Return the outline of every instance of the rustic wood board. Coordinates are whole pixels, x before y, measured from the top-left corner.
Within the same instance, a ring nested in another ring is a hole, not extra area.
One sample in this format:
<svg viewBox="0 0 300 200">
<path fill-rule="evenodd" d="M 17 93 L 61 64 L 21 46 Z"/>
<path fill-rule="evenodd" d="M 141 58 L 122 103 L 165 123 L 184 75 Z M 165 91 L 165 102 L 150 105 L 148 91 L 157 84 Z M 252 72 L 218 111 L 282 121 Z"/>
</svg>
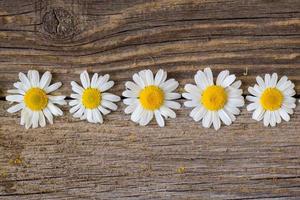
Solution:
<svg viewBox="0 0 300 200">
<path fill-rule="evenodd" d="M 120 101 L 118 110 L 106 117 L 104 125 L 95 125 L 73 119 L 68 112 L 68 107 L 64 107 L 65 115 L 55 119 L 55 124 L 32 130 L 26 130 L 19 125 L 19 114 L 10 115 L 5 110 L 10 106 L 4 99 L 6 92 L 17 79 L 17 72 L 35 68 L 41 72 L 48 70 L 52 72 L 54 81 L 63 81 L 63 87 L 56 93 L 67 95 L 71 93 L 69 84 L 71 80 L 79 80 L 79 73 L 86 69 L 91 72 L 109 73 L 116 84 L 112 92 L 121 96 L 125 81 L 130 79 L 133 73 L 146 68 L 156 71 L 160 68 L 167 70 L 169 77 L 175 78 L 181 83 L 178 91 L 182 92 L 183 84 L 192 83 L 194 72 L 207 66 L 212 67 L 215 74 L 224 69 L 228 69 L 242 80 L 244 89 L 255 83 L 255 76 L 273 72 L 288 76 L 296 85 L 298 101 L 300 96 L 300 0 L 129 0 L 0 0 L 0 199 L 219 199 L 300 199 L 300 107 L 299 104 L 290 122 L 281 124 L 275 128 L 267 128 L 251 119 L 251 114 L 244 109 L 233 125 L 229 127 L 223 127 L 217 132 L 212 129 L 205 129 L 188 117 L 189 109 L 183 108 L 177 112 L 176 120 L 168 120 L 165 128 L 159 128 L 154 122 L 146 127 L 136 126 L 123 112 L 124 106 Z"/>
</svg>

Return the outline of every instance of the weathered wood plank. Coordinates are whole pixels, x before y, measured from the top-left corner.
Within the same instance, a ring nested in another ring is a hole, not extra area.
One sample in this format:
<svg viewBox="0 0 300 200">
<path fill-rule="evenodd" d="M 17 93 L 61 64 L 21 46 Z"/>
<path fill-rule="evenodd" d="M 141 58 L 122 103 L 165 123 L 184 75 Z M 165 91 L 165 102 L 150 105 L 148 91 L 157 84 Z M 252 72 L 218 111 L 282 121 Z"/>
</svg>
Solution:
<svg viewBox="0 0 300 200">
<path fill-rule="evenodd" d="M 207 66 L 211 66 L 216 74 L 224 69 L 228 69 L 242 80 L 244 89 L 253 84 L 256 76 L 266 73 L 276 72 L 280 75 L 287 75 L 296 84 L 297 98 L 300 94 L 300 2 L 296 0 L 156 0 L 152 1 L 140 0 L 70 0 L 0 0 L 0 199 L 266 199 L 300 199 L 300 172 L 299 145 L 300 111 L 299 104 L 290 122 L 281 124 L 276 128 L 266 128 L 260 123 L 253 121 L 250 114 L 244 110 L 231 127 L 223 127 L 218 133 L 211 129 L 205 129 L 188 117 L 189 110 L 185 108 L 177 112 L 178 116 L 175 120 L 169 120 L 165 128 L 159 128 L 154 122 L 146 127 L 135 126 L 123 112 L 124 106 L 120 102 L 118 111 L 106 116 L 104 125 L 95 125 L 73 119 L 64 106 L 65 116 L 55 119 L 55 124 L 42 129 L 26 130 L 20 126 L 18 114 L 10 115 L 5 111 L 9 105 L 3 100 L 6 92 L 17 79 L 18 72 L 34 68 L 42 72 L 49 70 L 53 73 L 53 81 L 62 81 L 64 85 L 57 93 L 67 95 L 71 93 L 69 84 L 71 80 L 79 81 L 79 73 L 86 69 L 92 72 L 109 73 L 117 85 L 110 91 L 121 96 L 125 81 L 129 80 L 134 72 L 147 68 L 155 70 L 162 68 L 169 72 L 169 77 L 176 78 L 180 83 L 179 92 L 186 83 L 192 83 L 194 72 Z"/>
<path fill-rule="evenodd" d="M 298 106 L 290 122 L 281 124 L 276 128 L 265 128 L 262 124 L 250 119 L 250 114 L 244 110 L 231 127 L 222 127 L 217 133 L 212 129 L 205 129 L 188 117 L 189 110 L 185 108 L 177 112 L 178 116 L 175 120 L 168 120 L 166 128 L 158 128 L 155 122 L 146 127 L 139 127 L 129 120 L 129 116 L 123 115 L 123 105 L 115 112 L 107 116 L 103 125 L 94 125 L 71 118 L 67 110 L 65 117 L 55 118 L 55 124 L 42 128 L 27 131 L 19 125 L 18 115 L 11 115 L 5 112 L 9 105 L 1 100 L 0 107 L 0 121 L 6 123 L 1 123 L 0 130 L 0 164 L 1 168 L 0 189 L 0 198 L 11 199 L 55 199 L 63 198 L 74 199 L 83 198 L 88 199 L 93 198 L 108 199 L 117 198 L 140 199 L 156 198 L 167 199 L 187 199 L 191 198 L 200 199 L 266 199 L 270 198 L 285 199 L 297 199 L 300 195 L 300 161 L 299 157 L 300 145 L 299 129 L 300 125 L 300 107 Z"/>
<path fill-rule="evenodd" d="M 210 65 L 218 72 L 222 69 L 227 68 L 238 75 L 244 83 L 244 89 L 255 82 L 255 75 L 267 73 L 277 72 L 281 75 L 286 74 L 295 82 L 298 94 L 300 90 L 299 50 L 300 42 L 300 4 L 298 0 L 280 1 L 213 1 L 120 1 L 63 1 L 49 0 L 33 2 L 28 1 L 2 1 L 0 8 L 1 13 L 0 34 L 0 96 L 4 96 L 5 92 L 17 78 L 17 72 L 34 68 L 41 71 L 50 70 L 54 72 L 56 80 L 63 80 L 64 86 L 59 92 L 66 94 L 70 93 L 69 81 L 78 79 L 78 74 L 85 69 L 93 72 L 110 73 L 113 79 L 118 83 L 114 93 L 120 94 L 125 80 L 130 79 L 133 73 L 144 68 L 156 69 L 163 68 L 169 71 L 171 76 L 179 80 L 181 84 L 191 82 L 196 71 Z"/>
</svg>

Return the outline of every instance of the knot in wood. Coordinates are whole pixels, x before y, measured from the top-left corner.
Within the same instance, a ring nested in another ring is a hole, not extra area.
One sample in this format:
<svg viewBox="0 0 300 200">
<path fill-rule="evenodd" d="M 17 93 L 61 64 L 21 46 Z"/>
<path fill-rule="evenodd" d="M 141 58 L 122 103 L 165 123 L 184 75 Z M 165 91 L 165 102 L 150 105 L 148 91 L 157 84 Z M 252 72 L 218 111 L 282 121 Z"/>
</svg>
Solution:
<svg viewBox="0 0 300 200">
<path fill-rule="evenodd" d="M 45 14 L 43 18 L 43 27 L 46 32 L 50 35 L 50 37 L 58 39 L 64 39 L 72 37 L 74 35 L 76 28 L 74 16 L 68 11 L 62 8 L 58 7 L 59 8 L 52 8 L 46 13 Z"/>
</svg>

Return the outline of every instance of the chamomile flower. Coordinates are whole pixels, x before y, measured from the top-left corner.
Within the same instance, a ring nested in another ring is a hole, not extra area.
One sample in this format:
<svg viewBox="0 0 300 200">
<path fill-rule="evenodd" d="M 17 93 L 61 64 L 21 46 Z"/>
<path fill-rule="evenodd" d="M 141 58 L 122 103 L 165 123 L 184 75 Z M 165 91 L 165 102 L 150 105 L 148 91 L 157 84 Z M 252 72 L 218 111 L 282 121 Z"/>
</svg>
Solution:
<svg viewBox="0 0 300 200">
<path fill-rule="evenodd" d="M 89 74 L 85 71 L 80 74 L 80 78 L 82 86 L 78 85 L 76 82 L 72 81 L 71 83 L 72 89 L 74 93 L 70 96 L 75 99 L 69 102 L 70 107 L 70 113 L 72 113 L 74 118 L 79 118 L 82 120 L 86 120 L 92 123 L 103 123 L 103 115 L 110 113 L 110 110 L 117 111 L 117 106 L 114 102 L 120 101 L 120 97 L 110 93 L 104 92 L 113 87 L 114 83 L 113 81 L 109 81 L 109 75 L 100 76 L 96 73 L 93 74 L 91 81 L 90 82 Z"/>
<path fill-rule="evenodd" d="M 287 121 L 291 120 L 289 115 L 293 114 L 293 110 L 296 106 L 296 99 L 293 97 L 296 93 L 294 89 L 295 85 L 289 80 L 287 76 L 283 76 L 278 82 L 278 76 L 276 72 L 271 75 L 266 73 L 264 79 L 258 75 L 256 78 L 257 84 L 254 85 L 254 87 L 249 87 L 248 90 L 252 96 L 247 96 L 246 99 L 251 102 L 247 107 L 247 111 L 253 111 L 252 118 L 258 121 L 263 120 L 264 126 L 270 125 L 273 127 L 281 122 L 281 118 Z"/>
<path fill-rule="evenodd" d="M 221 125 L 221 120 L 225 125 L 230 125 L 236 119 L 235 115 L 239 115 L 240 111 L 237 107 L 242 107 L 244 104 L 244 99 L 242 95 L 242 91 L 243 90 L 239 89 L 241 85 L 241 81 L 235 81 L 237 76 L 233 75 L 229 75 L 229 70 L 222 71 L 218 76 L 215 84 L 214 84 L 212 72 L 210 68 L 205 68 L 204 71 L 199 70 L 194 78 L 197 85 L 190 84 L 186 84 L 184 89 L 188 92 L 181 95 L 185 98 L 189 100 L 183 103 L 187 107 L 193 107 L 194 109 L 190 112 L 190 116 L 197 122 L 202 120 L 202 124 L 205 128 L 209 128 L 213 124 L 215 131 L 219 129 Z"/>
<path fill-rule="evenodd" d="M 62 105 L 66 104 L 65 100 L 65 96 L 53 96 L 49 94 L 54 91 L 61 87 L 62 83 L 58 82 L 51 85 L 50 84 L 52 77 L 50 72 L 45 72 L 40 79 L 38 71 L 34 70 L 29 70 L 26 77 L 26 75 L 20 71 L 19 76 L 20 82 L 13 83 L 16 89 L 8 90 L 7 92 L 13 94 L 6 96 L 6 100 L 12 102 L 19 103 L 6 110 L 10 113 L 14 113 L 21 110 L 21 120 L 20 124 L 25 126 L 26 130 L 31 127 L 36 129 L 39 125 L 43 128 L 46 124 L 45 116 L 47 118 L 50 124 L 53 124 L 53 116 L 60 116 L 63 114 L 62 110 L 54 104 Z"/>
<path fill-rule="evenodd" d="M 161 69 L 156 73 L 155 78 L 151 70 L 143 70 L 133 75 L 134 82 L 130 81 L 125 83 L 126 89 L 123 93 L 123 96 L 128 97 L 123 100 L 124 104 L 128 105 L 125 110 L 125 114 L 131 114 L 131 120 L 143 126 L 147 125 L 151 121 L 154 116 L 159 126 L 163 127 L 165 124 L 164 118 L 176 118 L 176 113 L 171 109 L 179 109 L 181 105 L 177 102 L 173 101 L 174 100 L 180 98 L 180 94 L 173 92 L 178 87 L 179 83 L 174 79 L 170 79 L 166 81 L 167 77 L 167 72 Z"/>
</svg>

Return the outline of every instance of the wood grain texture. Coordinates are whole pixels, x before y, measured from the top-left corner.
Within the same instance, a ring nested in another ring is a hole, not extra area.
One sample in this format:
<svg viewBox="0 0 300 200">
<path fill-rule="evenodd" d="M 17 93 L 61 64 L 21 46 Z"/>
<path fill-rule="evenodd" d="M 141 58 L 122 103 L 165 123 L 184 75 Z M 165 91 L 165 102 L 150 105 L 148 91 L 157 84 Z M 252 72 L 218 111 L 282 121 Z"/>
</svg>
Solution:
<svg viewBox="0 0 300 200">
<path fill-rule="evenodd" d="M 118 111 L 106 116 L 104 125 L 95 125 L 73 119 L 68 113 L 68 108 L 64 106 L 65 116 L 55 119 L 55 124 L 33 130 L 26 130 L 19 125 L 19 114 L 12 115 L 7 113 L 8 103 L 4 101 L 5 93 L 17 79 L 18 72 L 36 69 L 42 72 L 48 70 L 53 73 L 53 81 L 63 81 L 63 87 L 56 93 L 67 95 L 71 93 L 69 84 L 71 80 L 79 81 L 79 74 L 86 69 L 90 72 L 109 73 L 116 86 L 110 92 L 120 95 L 124 88 L 125 81 L 129 80 L 134 72 L 148 68 L 156 71 L 160 68 L 167 70 L 169 78 L 174 78 L 180 82 L 180 93 L 185 83 L 193 83 L 193 77 L 197 70 L 210 66 L 216 74 L 222 70 L 228 69 L 243 81 L 244 94 L 248 94 L 246 88 L 255 83 L 255 76 L 275 72 L 281 75 L 287 75 L 296 84 L 297 98 L 300 94 L 300 0 L 0 0 L 0 199 L 186 199 L 300 199 L 300 139 L 299 135 L 300 121 L 300 109 L 299 104 L 289 123 L 283 123 L 275 128 L 265 128 L 262 124 L 251 119 L 251 114 L 244 109 L 233 125 L 229 127 L 223 127 L 217 133 L 212 129 L 205 129 L 188 117 L 189 110 L 184 108 L 177 112 L 178 117 L 174 120 L 168 120 L 165 128 L 159 128 L 154 122 L 146 127 L 137 127 L 123 112 L 124 106 L 120 102 Z"/>
<path fill-rule="evenodd" d="M 222 127 L 220 131 L 216 132 L 211 129 L 205 129 L 188 117 L 189 109 L 183 109 L 178 112 L 176 120 L 167 120 L 167 128 L 159 128 L 154 122 L 146 127 L 139 127 L 129 120 L 129 116 L 123 115 L 123 105 L 115 112 L 107 116 L 103 125 L 92 125 L 85 122 L 72 119 L 65 107 L 66 116 L 55 119 L 55 124 L 42 129 L 26 130 L 18 125 L 19 121 L 17 115 L 10 115 L 4 111 L 9 106 L 2 102 L 0 106 L 1 113 L 0 121 L 6 121 L 0 127 L 1 175 L 1 189 L 0 198 L 11 199 L 69 199 L 174 199 L 262 199 L 266 198 L 289 199 L 297 199 L 300 195 L 300 161 L 299 157 L 300 145 L 299 129 L 300 125 L 300 107 L 298 107 L 290 122 L 281 124 L 276 128 L 264 128 L 262 124 L 250 119 L 250 114 L 244 110 L 231 127 Z"/>
</svg>

